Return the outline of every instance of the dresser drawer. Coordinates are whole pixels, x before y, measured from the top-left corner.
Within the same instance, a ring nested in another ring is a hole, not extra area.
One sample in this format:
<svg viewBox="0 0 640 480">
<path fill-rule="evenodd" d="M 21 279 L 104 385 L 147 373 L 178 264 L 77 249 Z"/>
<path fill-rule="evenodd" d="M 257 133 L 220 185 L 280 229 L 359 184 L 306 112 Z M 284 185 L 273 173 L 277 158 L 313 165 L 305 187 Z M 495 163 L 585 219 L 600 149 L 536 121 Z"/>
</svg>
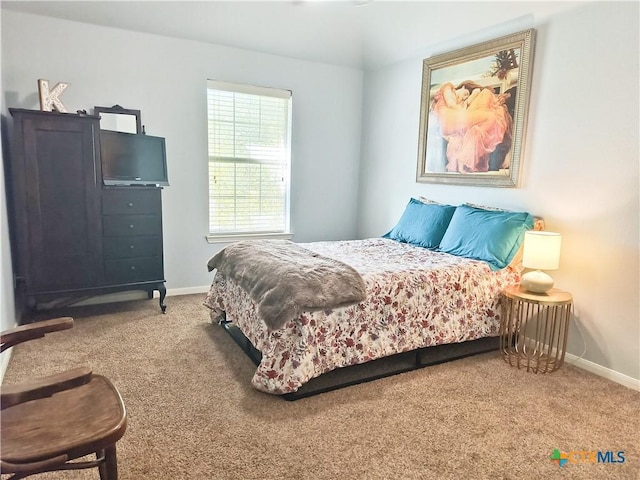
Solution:
<svg viewBox="0 0 640 480">
<path fill-rule="evenodd" d="M 163 263 L 160 257 L 154 258 L 137 258 L 105 261 L 105 274 L 107 282 L 121 283 L 125 283 L 149 281 L 158 281 L 163 280 Z"/>
<path fill-rule="evenodd" d="M 130 187 L 122 187 L 118 188 L 103 189 L 102 194 L 102 211 L 104 215 L 121 214 L 159 214 L 161 211 L 161 189 L 157 188 L 138 189 Z"/>
<path fill-rule="evenodd" d="M 150 235 L 161 235 L 162 230 L 161 223 L 161 217 L 158 215 L 105 215 L 103 218 L 103 236 L 127 236 Z"/>
<path fill-rule="evenodd" d="M 115 236 L 113 237 L 105 237 L 103 240 L 103 255 L 106 260 L 145 257 L 159 257 L 162 253 L 162 246 L 161 237 L 157 236 Z"/>
</svg>

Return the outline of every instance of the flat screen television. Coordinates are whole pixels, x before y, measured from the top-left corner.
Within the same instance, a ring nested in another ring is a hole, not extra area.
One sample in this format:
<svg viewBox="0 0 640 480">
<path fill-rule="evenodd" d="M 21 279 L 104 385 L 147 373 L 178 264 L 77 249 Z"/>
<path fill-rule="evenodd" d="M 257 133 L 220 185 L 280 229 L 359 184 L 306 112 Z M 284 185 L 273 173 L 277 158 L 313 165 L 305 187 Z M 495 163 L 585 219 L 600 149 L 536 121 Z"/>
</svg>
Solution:
<svg viewBox="0 0 640 480">
<path fill-rule="evenodd" d="M 169 186 L 168 179 L 165 142 L 164 138 L 147 135 L 126 133 L 106 130 L 100 130 L 102 174 L 103 184 L 121 186 L 130 185 L 144 185 Z"/>
</svg>

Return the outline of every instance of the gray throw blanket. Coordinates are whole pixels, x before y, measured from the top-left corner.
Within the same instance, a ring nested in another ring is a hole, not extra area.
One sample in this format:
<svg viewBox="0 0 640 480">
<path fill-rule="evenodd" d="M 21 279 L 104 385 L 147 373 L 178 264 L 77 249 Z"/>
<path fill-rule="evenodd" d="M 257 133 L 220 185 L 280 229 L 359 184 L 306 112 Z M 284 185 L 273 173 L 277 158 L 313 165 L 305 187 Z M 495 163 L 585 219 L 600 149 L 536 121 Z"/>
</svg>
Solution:
<svg viewBox="0 0 640 480">
<path fill-rule="evenodd" d="M 251 240 L 236 242 L 226 247 L 210 259 L 207 264 L 209 271 L 216 270 L 225 277 L 231 279 L 246 291 L 258 307 L 258 312 L 270 330 L 280 329 L 289 321 L 302 313 L 339 307 L 362 302 L 366 297 L 365 282 L 356 270 L 340 261 L 319 255 L 292 242 L 284 240 Z"/>
</svg>

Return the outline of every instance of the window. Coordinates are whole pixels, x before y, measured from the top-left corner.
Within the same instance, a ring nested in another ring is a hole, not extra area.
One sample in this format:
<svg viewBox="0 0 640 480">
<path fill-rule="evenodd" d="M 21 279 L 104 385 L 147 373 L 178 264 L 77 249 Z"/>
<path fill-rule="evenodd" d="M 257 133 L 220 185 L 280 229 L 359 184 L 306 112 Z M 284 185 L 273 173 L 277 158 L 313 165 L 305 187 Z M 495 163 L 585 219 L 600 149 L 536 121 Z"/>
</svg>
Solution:
<svg viewBox="0 0 640 480">
<path fill-rule="evenodd" d="M 209 240 L 227 236 L 244 236 L 289 234 L 289 197 L 291 114 L 291 91 L 227 83 L 209 80 L 207 87 L 208 117 L 209 199 Z"/>
</svg>

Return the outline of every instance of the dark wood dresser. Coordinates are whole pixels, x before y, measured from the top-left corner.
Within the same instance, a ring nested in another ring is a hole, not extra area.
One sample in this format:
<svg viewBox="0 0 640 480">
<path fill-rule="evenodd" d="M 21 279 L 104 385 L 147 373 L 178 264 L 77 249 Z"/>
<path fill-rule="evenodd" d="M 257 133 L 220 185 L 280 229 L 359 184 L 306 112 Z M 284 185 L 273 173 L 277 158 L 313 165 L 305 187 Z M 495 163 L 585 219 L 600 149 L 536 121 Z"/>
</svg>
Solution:
<svg viewBox="0 0 640 480">
<path fill-rule="evenodd" d="M 28 309 L 53 308 L 75 302 L 86 297 L 131 290 L 144 290 L 151 299 L 155 290 L 159 290 L 161 312 L 166 311 L 163 258 L 161 188 L 141 186 L 103 186 L 101 173 L 99 117 L 94 116 L 16 109 L 9 109 L 13 119 L 14 144 L 9 159 L 5 163 L 7 170 L 7 191 L 15 284 L 19 299 Z"/>
</svg>

